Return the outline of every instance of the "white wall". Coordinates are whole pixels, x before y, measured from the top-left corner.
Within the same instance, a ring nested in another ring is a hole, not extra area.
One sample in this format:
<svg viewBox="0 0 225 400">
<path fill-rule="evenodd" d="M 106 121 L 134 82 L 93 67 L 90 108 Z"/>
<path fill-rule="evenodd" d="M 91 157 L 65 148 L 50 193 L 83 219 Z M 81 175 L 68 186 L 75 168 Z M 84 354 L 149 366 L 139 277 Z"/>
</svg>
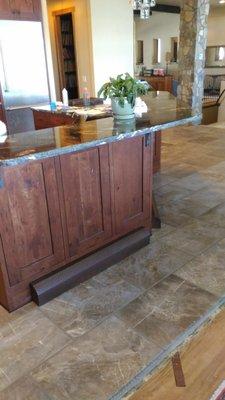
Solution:
<svg viewBox="0 0 225 400">
<path fill-rule="evenodd" d="M 49 85 L 50 93 L 50 97 L 52 101 L 56 101 L 56 90 L 54 72 L 52 55 L 51 50 L 50 34 L 49 30 L 48 15 L 46 0 L 41 0 L 42 11 L 43 19 L 43 29 L 46 54 L 46 58 L 48 74 Z"/>
<path fill-rule="evenodd" d="M 179 33 L 180 15 L 176 14 L 160 12 L 153 12 L 149 20 L 141 20 L 139 17 L 135 18 L 136 30 L 136 40 L 144 40 L 144 65 L 148 68 L 155 66 L 152 64 L 153 54 L 153 39 L 160 38 L 162 42 L 162 59 L 161 66 L 165 67 L 166 64 L 165 57 L 166 52 L 171 52 L 171 44 L 170 37 L 179 37 Z"/>
<path fill-rule="evenodd" d="M 210 9 L 210 11 L 208 21 L 208 35 L 207 46 L 212 46 L 225 45 L 225 7 L 223 6 L 215 7 Z M 220 74 L 225 74 L 225 68 L 206 68 L 205 70 L 205 74 L 215 75 Z"/>
<path fill-rule="evenodd" d="M 133 74 L 133 11 L 131 5 L 128 0 L 90 0 L 90 12 L 92 39 L 92 49 L 94 73 L 95 93 L 99 90 L 103 83 L 108 80 L 110 76 L 115 76 L 118 74 L 126 72 Z"/>
<path fill-rule="evenodd" d="M 77 58 L 78 80 L 80 94 L 82 97 L 83 76 L 87 76 L 87 85 L 92 96 L 94 92 L 93 85 L 93 75 L 91 40 L 89 14 L 89 5 L 88 0 L 62 0 L 47 0 L 48 18 L 48 22 L 50 34 L 52 59 L 55 79 L 56 96 L 59 101 L 61 97 L 59 86 L 59 80 L 55 34 L 53 12 L 70 8 L 74 8 L 74 23 L 75 43 Z"/>
</svg>

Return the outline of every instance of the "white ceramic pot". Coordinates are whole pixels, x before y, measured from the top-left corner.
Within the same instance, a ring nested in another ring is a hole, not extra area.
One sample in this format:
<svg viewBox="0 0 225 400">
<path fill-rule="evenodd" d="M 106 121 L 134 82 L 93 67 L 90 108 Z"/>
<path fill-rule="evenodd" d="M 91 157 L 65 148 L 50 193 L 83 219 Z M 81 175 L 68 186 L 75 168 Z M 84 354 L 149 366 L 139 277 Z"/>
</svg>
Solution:
<svg viewBox="0 0 225 400">
<path fill-rule="evenodd" d="M 134 107 L 131 106 L 125 98 L 125 100 L 124 107 L 120 106 L 118 99 L 119 98 L 112 98 L 111 101 L 111 103 L 113 114 L 116 120 L 117 119 L 121 120 L 128 119 L 133 119 L 134 117 Z"/>
</svg>

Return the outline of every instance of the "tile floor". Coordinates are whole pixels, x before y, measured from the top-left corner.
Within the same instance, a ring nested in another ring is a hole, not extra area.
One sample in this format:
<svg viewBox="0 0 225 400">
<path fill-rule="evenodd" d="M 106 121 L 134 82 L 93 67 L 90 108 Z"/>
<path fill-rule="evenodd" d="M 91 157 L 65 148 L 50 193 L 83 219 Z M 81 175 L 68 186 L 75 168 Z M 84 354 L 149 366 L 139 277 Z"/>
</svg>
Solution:
<svg viewBox="0 0 225 400">
<path fill-rule="evenodd" d="M 225 292 L 225 128 L 196 126 L 177 128 L 163 133 L 162 171 L 154 177 L 155 192 L 163 222 L 162 230 L 153 232 L 151 244 L 130 257 L 40 308 L 30 304 L 10 315 L 0 307 L 0 400 L 106 400 L 158 354 L 177 336 L 209 309 Z"/>
</svg>

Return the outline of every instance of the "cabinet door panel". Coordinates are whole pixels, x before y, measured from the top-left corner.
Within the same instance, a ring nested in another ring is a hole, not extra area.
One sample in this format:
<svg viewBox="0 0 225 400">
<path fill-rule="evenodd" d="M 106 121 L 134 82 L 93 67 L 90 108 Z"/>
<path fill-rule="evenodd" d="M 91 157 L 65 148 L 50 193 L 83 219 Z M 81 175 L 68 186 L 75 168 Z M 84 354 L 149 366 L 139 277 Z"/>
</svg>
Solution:
<svg viewBox="0 0 225 400">
<path fill-rule="evenodd" d="M 141 227 L 145 225 L 148 218 L 150 226 L 151 198 L 150 194 L 151 178 L 150 174 L 151 168 L 151 147 L 145 147 L 144 138 L 142 137 L 136 137 L 136 138 L 124 140 L 120 142 L 111 143 L 111 154 L 112 172 L 114 209 L 116 234 L 123 234 Z"/>
<path fill-rule="evenodd" d="M 12 8 L 11 10 L 10 0 L 0 0 L 0 19 L 12 19 L 13 17 Z"/>
<path fill-rule="evenodd" d="M 103 146 L 99 148 L 94 148 L 84 152 L 65 155 L 60 157 L 66 217 L 66 223 L 69 247 L 69 256 L 72 257 L 81 255 L 90 251 L 104 243 L 105 240 L 111 236 L 110 194 L 109 171 L 108 146 Z"/>
<path fill-rule="evenodd" d="M 40 20 L 41 18 L 41 7 L 40 0 L 11 0 L 14 7 L 19 17 L 16 19 L 29 20 Z"/>
<path fill-rule="evenodd" d="M 61 222 L 54 161 L 54 159 L 50 159 L 42 162 L 29 163 L 23 166 L 11 167 L 5 168 L 2 173 L 2 178 L 3 186 L 0 190 L 0 223 L 1 239 L 5 258 L 5 262 L 11 285 L 15 284 L 42 271 L 46 273 L 50 269 L 64 259 L 64 253 Z"/>
</svg>

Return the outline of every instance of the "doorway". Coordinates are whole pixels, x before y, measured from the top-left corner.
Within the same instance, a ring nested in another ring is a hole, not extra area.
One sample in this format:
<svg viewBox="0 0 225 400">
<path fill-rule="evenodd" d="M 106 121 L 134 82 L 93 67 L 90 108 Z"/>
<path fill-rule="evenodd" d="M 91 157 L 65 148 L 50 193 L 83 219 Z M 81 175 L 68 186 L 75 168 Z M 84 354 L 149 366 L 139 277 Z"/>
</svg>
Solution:
<svg viewBox="0 0 225 400">
<path fill-rule="evenodd" d="M 55 31 L 57 54 L 57 58 L 59 78 L 60 90 L 61 94 L 64 87 L 68 91 L 68 95 L 69 99 L 75 99 L 79 97 L 78 84 L 77 69 L 76 50 L 75 46 L 74 23 L 73 17 L 74 9 L 70 8 L 72 9 L 60 10 L 52 13 L 55 19 Z"/>
</svg>

